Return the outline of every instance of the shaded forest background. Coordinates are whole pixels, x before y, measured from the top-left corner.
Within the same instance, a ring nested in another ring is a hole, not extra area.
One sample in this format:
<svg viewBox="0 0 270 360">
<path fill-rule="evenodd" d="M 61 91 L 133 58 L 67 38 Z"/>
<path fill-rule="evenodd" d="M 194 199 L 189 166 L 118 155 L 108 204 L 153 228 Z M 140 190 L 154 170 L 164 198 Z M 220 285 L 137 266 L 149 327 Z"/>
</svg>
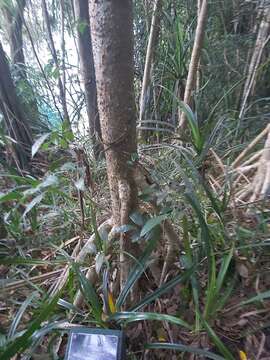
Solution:
<svg viewBox="0 0 270 360">
<path fill-rule="evenodd" d="M 266 0 L 177 1 L 173 0 L 99 1 L 89 0 L 0 0 L 0 359 L 64 359 L 67 330 L 83 325 L 126 330 L 128 359 L 240 359 L 270 359 L 269 301 L 270 239 L 270 124 L 269 120 L 270 74 L 269 56 L 270 22 L 270 3 Z"/>
</svg>

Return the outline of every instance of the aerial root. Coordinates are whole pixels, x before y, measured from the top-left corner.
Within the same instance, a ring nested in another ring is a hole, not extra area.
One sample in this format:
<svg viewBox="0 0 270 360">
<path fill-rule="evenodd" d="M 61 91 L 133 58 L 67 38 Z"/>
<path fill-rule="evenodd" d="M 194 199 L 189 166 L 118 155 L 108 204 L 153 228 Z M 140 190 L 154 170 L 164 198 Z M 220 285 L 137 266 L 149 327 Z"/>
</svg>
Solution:
<svg viewBox="0 0 270 360">
<path fill-rule="evenodd" d="M 93 249 L 95 246 L 95 233 L 93 233 L 86 243 L 84 245 L 80 251 L 75 261 L 78 262 L 83 262 L 88 254 L 93 254 Z M 104 233 L 105 231 L 108 235 L 109 234 L 112 228 L 112 218 L 110 218 L 103 222 L 97 229 L 99 233 Z M 97 280 L 97 275 L 96 271 L 95 266 L 91 266 L 88 270 L 86 274 L 86 278 L 92 283 L 95 283 Z M 83 296 L 82 291 L 78 290 L 75 296 L 73 304 L 75 307 L 80 308 L 83 302 Z"/>
<path fill-rule="evenodd" d="M 88 254 L 93 254 L 95 247 L 95 234 L 93 234 L 86 242 L 80 250 L 81 244 L 81 240 L 79 240 L 74 249 L 71 256 L 74 261 L 78 263 L 82 263 L 85 259 Z M 62 290 L 68 278 L 70 265 L 66 265 L 58 279 L 56 283 L 55 282 L 49 291 L 50 296 L 54 296 L 58 292 Z M 112 225 L 112 219 L 108 219 L 101 224 L 98 228 L 98 232 L 102 233 L 106 231 L 108 233 L 110 232 Z M 75 297 L 75 301 L 81 302 L 76 298 L 80 299 L 79 290 Z M 89 269 L 89 273 L 90 271 L 92 269 Z M 88 276 L 90 277 L 90 273 Z"/>
<path fill-rule="evenodd" d="M 239 155 L 229 167 L 226 167 L 216 153 L 211 148 L 211 152 L 222 171 L 222 175 L 215 179 L 210 173 L 209 178 L 211 187 L 215 189 L 217 188 L 222 189 L 219 183 L 224 184 L 227 180 L 228 175 L 232 178 L 231 187 L 233 191 L 232 201 L 233 205 L 238 204 L 248 205 L 258 201 L 261 201 L 267 198 L 270 194 L 270 124 L 268 124 L 262 132 L 253 140 L 250 143 Z M 265 145 L 261 150 L 257 151 L 245 160 L 246 156 L 266 137 Z"/>
<path fill-rule="evenodd" d="M 92 284 L 97 282 L 97 275 L 96 270 L 94 265 L 87 270 L 86 277 L 86 279 Z M 73 305 L 79 309 L 80 309 L 83 303 L 84 299 L 83 295 L 81 291 L 82 290 L 78 290 L 75 296 L 73 303 Z"/>
<path fill-rule="evenodd" d="M 246 173 L 245 177 L 248 178 L 248 170 L 252 171 L 256 170 L 254 176 L 253 181 L 248 180 L 245 189 L 241 189 L 236 195 L 237 200 L 242 200 L 246 199 L 247 203 L 252 203 L 256 201 L 262 200 L 269 196 L 270 186 L 270 124 L 257 137 L 248 147 L 249 149 L 257 144 L 259 140 L 261 140 L 263 136 L 268 135 L 263 149 L 254 155 L 250 159 L 234 170 L 241 172 L 244 177 L 244 172 Z M 238 178 L 234 184 L 235 188 L 237 184 L 241 178 Z M 242 159 L 241 153 L 238 158 Z M 246 149 L 243 153 L 247 154 Z M 255 159 L 257 161 L 252 164 Z"/>
</svg>

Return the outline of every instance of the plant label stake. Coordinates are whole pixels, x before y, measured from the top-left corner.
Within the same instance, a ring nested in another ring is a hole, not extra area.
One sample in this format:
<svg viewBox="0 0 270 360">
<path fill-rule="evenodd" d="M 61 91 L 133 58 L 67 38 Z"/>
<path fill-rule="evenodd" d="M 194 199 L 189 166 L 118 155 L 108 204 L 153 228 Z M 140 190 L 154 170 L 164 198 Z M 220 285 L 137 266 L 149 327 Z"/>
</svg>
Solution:
<svg viewBox="0 0 270 360">
<path fill-rule="evenodd" d="M 65 360 L 125 360 L 125 352 L 124 335 L 122 331 L 116 330 L 99 329 L 83 328 L 75 328 L 70 331 L 68 343 L 66 353 Z"/>
</svg>

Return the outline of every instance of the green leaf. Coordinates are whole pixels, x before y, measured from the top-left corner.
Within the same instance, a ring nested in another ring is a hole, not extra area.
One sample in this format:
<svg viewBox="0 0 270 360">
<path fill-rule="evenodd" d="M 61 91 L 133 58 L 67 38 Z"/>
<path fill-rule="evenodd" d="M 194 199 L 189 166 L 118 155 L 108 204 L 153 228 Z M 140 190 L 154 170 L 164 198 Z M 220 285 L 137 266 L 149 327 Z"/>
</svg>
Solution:
<svg viewBox="0 0 270 360">
<path fill-rule="evenodd" d="M 70 303 L 67 301 L 63 299 L 59 299 L 58 301 L 58 305 L 68 310 L 69 311 L 83 315 L 83 312 L 78 308 L 71 303 Z"/>
<path fill-rule="evenodd" d="M 153 228 L 153 233 L 151 234 L 150 239 L 142 255 L 135 265 L 131 270 L 129 274 L 125 285 L 118 298 L 116 305 L 118 309 L 122 306 L 129 293 L 136 282 L 140 277 L 148 265 L 148 261 L 152 252 L 155 248 L 160 237 L 160 230 L 159 228 L 155 228 L 154 230 Z"/>
<path fill-rule="evenodd" d="M 201 349 L 190 346 L 180 344 L 164 343 L 154 343 L 150 344 L 146 344 L 145 347 L 147 349 L 154 349 L 158 350 L 162 349 L 169 350 L 185 352 L 188 352 L 194 354 L 201 355 L 207 358 L 215 360 L 227 360 L 227 358 L 224 358 L 211 352 Z"/>
<path fill-rule="evenodd" d="M 138 229 L 133 225 L 127 224 L 126 225 L 122 225 L 118 227 L 115 228 L 115 232 L 120 233 L 126 233 L 130 231 Z"/>
<path fill-rule="evenodd" d="M 133 223 L 137 225 L 138 226 L 142 227 L 144 224 L 144 220 L 143 216 L 140 212 L 136 211 L 134 212 L 129 216 Z"/>
<path fill-rule="evenodd" d="M 21 257 L 0 257 L 0 265 L 30 265 L 28 266 L 37 265 L 49 265 L 66 263 L 67 262 L 65 259 L 51 260 L 50 261 L 48 260 L 30 259 Z"/>
<path fill-rule="evenodd" d="M 9 174 L 5 174 L 5 177 L 9 178 L 15 181 L 17 185 L 24 185 L 37 186 L 39 184 L 39 180 L 36 179 L 30 176 L 29 175 L 24 177 L 22 176 L 15 175 Z"/>
<path fill-rule="evenodd" d="M 1 193 L 0 196 L 0 203 L 2 203 L 14 200 L 18 200 L 22 197 L 22 193 L 16 190 L 13 190 L 5 194 Z"/>
<path fill-rule="evenodd" d="M 263 292 L 247 300 L 240 302 L 237 306 L 237 307 L 253 303 L 258 301 L 262 301 L 266 299 L 270 298 L 270 290 L 269 290 L 265 292 Z"/>
<path fill-rule="evenodd" d="M 77 23 L 77 29 L 80 34 L 84 34 L 84 33 L 88 26 L 87 22 L 83 20 L 79 20 Z"/>
<path fill-rule="evenodd" d="M 228 271 L 231 261 L 233 257 L 234 249 L 234 247 L 232 247 L 230 251 L 227 255 L 223 257 L 221 267 L 217 278 L 216 287 L 216 292 L 219 293 L 222 287 Z"/>
<path fill-rule="evenodd" d="M 198 152 L 200 152 L 202 148 L 202 140 L 201 136 L 200 131 L 197 120 L 195 115 L 191 109 L 188 104 L 186 104 L 182 101 L 181 101 L 178 103 L 181 110 L 182 111 L 185 113 L 187 120 L 187 122 L 190 128 L 194 144 L 195 147 Z"/>
<path fill-rule="evenodd" d="M 27 205 L 23 214 L 23 216 L 26 216 L 27 214 L 28 213 L 38 204 L 42 201 L 44 195 L 43 193 L 37 196 Z"/>
<path fill-rule="evenodd" d="M 161 287 L 154 291 L 144 298 L 137 304 L 133 306 L 130 310 L 131 311 L 136 311 L 143 307 L 144 306 L 155 300 L 173 288 L 179 283 L 183 283 L 190 279 L 194 272 L 194 267 L 192 267 L 184 272 L 183 274 L 177 276 L 161 286 Z"/>
<path fill-rule="evenodd" d="M 169 315 L 156 313 L 140 312 L 119 312 L 112 315 L 109 319 L 109 320 L 116 321 L 125 321 L 125 323 L 130 323 L 140 321 L 166 321 L 177 325 L 182 326 L 190 330 L 192 329 L 192 327 L 178 317 Z"/>
<path fill-rule="evenodd" d="M 106 244 L 107 243 L 103 242 L 98 230 L 96 218 L 96 212 L 94 206 L 95 205 L 91 203 L 90 205 L 91 221 L 94 230 L 95 236 L 95 244 L 96 246 L 99 251 L 106 250 L 105 248 Z"/>
<path fill-rule="evenodd" d="M 105 263 L 106 259 L 104 255 L 105 254 L 101 252 L 99 253 L 98 253 L 95 259 L 95 266 L 96 272 L 98 275 L 101 269 L 103 264 Z"/>
<path fill-rule="evenodd" d="M 44 302 L 40 309 L 39 313 L 28 327 L 26 331 L 21 336 L 17 338 L 6 347 L 3 352 L 0 353 L 1 360 L 9 360 L 18 353 L 22 353 L 24 350 L 28 348 L 31 343 L 32 339 L 31 338 L 35 331 L 41 327 L 42 322 L 46 321 L 54 310 L 57 305 L 58 300 L 61 293 L 57 293 L 55 296 L 48 301 Z"/>
<path fill-rule="evenodd" d="M 225 346 L 219 338 L 214 331 L 203 317 L 199 315 L 202 323 L 205 329 L 209 336 L 212 340 L 215 345 L 223 356 L 224 356 L 226 360 L 235 360 L 235 358 L 231 353 Z"/>
<path fill-rule="evenodd" d="M 7 339 L 6 335 L 5 335 L 1 333 L 0 334 L 0 349 L 4 347 L 7 341 Z"/>
<path fill-rule="evenodd" d="M 47 134 L 44 134 L 36 140 L 34 144 L 32 146 L 32 156 L 33 158 L 38 151 L 42 145 L 46 140 L 49 137 L 50 133 L 45 133 Z"/>
<path fill-rule="evenodd" d="M 53 185 L 58 185 L 58 177 L 56 175 L 52 174 L 48 176 L 39 184 L 38 188 L 39 188 L 43 189 Z"/>
<path fill-rule="evenodd" d="M 34 292 L 24 301 L 13 319 L 13 320 L 8 333 L 8 338 L 12 338 L 15 334 L 17 328 L 21 319 L 27 308 L 31 303 L 33 299 L 37 296 L 37 292 Z"/>
<path fill-rule="evenodd" d="M 167 88 L 161 85 L 160 87 L 167 91 L 177 103 L 181 110 L 185 114 L 187 119 L 187 123 L 191 131 L 192 139 L 193 141 L 193 145 L 198 153 L 202 152 L 203 144 L 203 140 L 198 123 L 196 116 L 193 112 L 189 106 L 182 101 L 178 99 L 176 95 L 170 90 Z"/>
<path fill-rule="evenodd" d="M 141 231 L 141 237 L 142 237 L 148 233 L 155 227 L 160 224 L 160 223 L 168 218 L 168 215 L 166 214 L 162 215 L 160 215 L 156 217 L 150 219 L 146 222 Z"/>
<path fill-rule="evenodd" d="M 72 267 L 78 279 L 80 289 L 93 312 L 96 321 L 100 322 L 101 324 L 102 320 L 102 306 L 100 302 L 99 298 L 92 284 L 80 270 L 78 264 L 72 262 Z"/>
</svg>

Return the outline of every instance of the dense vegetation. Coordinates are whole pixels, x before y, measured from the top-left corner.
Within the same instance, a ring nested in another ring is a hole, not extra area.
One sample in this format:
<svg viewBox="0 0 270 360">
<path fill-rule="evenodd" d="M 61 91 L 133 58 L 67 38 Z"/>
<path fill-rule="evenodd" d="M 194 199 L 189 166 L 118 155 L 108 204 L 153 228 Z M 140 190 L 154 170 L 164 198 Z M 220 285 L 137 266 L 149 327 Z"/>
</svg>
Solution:
<svg viewBox="0 0 270 360">
<path fill-rule="evenodd" d="M 194 0 L 186 1 L 164 0 L 103 0 L 0 0 L 0 359 L 64 359 L 68 330 L 76 326 L 124 329 L 127 336 L 127 359 L 216 359 L 265 360 L 270 358 L 269 304 L 270 288 L 270 121 L 270 66 L 269 62 L 270 6 L 268 0 Z"/>
</svg>

